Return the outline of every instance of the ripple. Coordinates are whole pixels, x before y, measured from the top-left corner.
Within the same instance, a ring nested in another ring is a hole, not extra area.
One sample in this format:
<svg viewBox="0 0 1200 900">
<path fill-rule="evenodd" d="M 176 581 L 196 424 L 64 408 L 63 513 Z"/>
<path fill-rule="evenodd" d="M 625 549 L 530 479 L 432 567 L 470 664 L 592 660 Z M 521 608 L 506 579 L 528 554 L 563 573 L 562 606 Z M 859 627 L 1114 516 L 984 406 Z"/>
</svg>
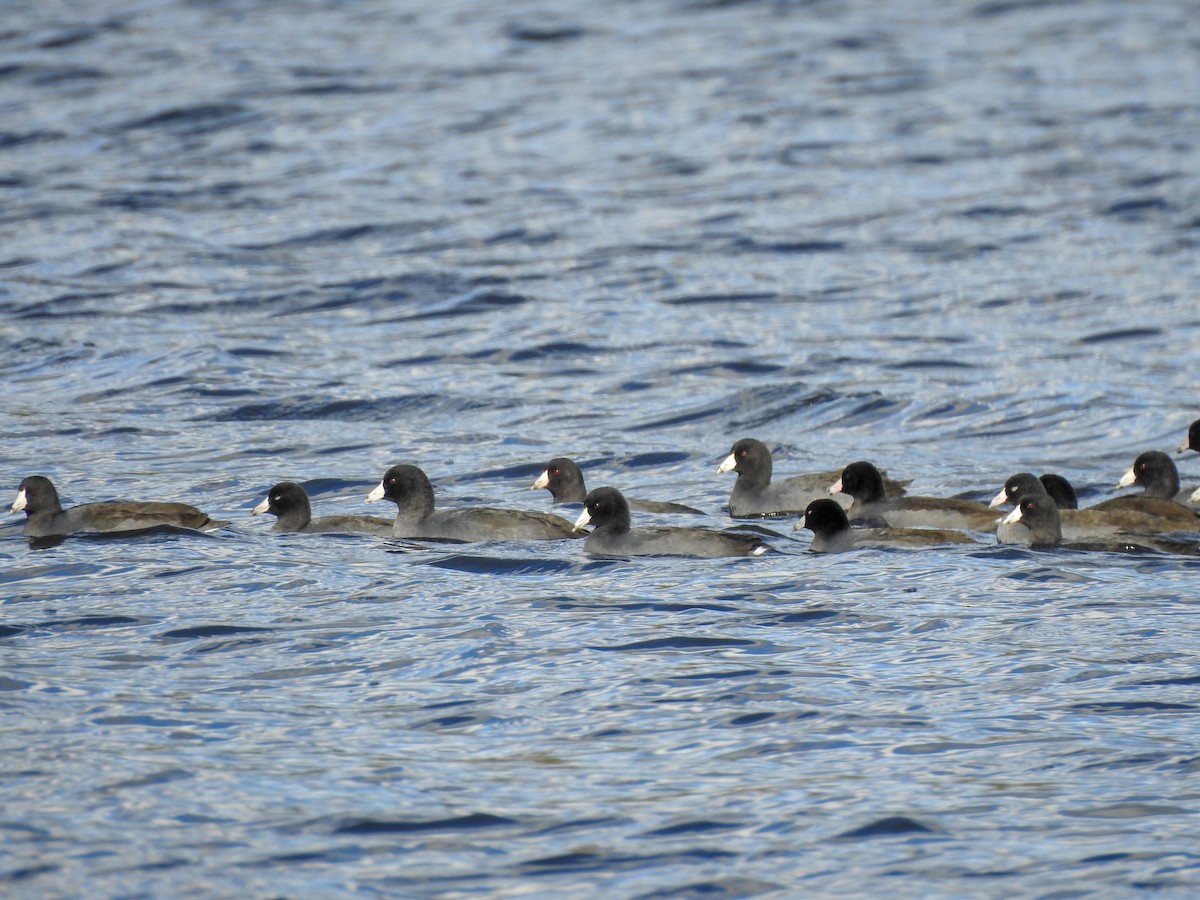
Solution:
<svg viewBox="0 0 1200 900">
<path fill-rule="evenodd" d="M 934 833 L 934 830 L 913 819 L 903 816 L 891 816 L 883 818 L 849 831 L 841 833 L 837 837 L 841 839 L 852 840 L 905 835 Z"/>
<path fill-rule="evenodd" d="M 164 632 L 159 636 L 164 639 L 177 640 L 191 640 L 199 638 L 222 637 L 246 634 L 269 633 L 275 629 L 252 626 L 245 626 L 217 624 L 184 627 Z"/>
<path fill-rule="evenodd" d="M 770 302 L 776 299 L 776 295 L 769 293 L 743 293 L 741 294 L 706 294 L 674 297 L 665 299 L 663 303 L 674 306 L 691 306 L 700 305 L 756 303 Z"/>
<path fill-rule="evenodd" d="M 348 821 L 333 828 L 333 834 L 360 835 L 436 832 L 452 832 L 511 826 L 519 824 L 517 820 L 486 813 L 472 813 L 465 815 L 440 819 L 419 820 L 413 819 L 385 820 L 367 818 Z"/>
<path fill-rule="evenodd" d="M 1189 816 L 1193 815 L 1194 811 L 1174 805 L 1158 805 L 1135 802 L 1129 802 L 1093 807 L 1085 809 L 1068 810 L 1063 814 L 1084 818 L 1111 819 L 1137 819 L 1149 817 L 1184 815 Z"/>
<path fill-rule="evenodd" d="M 711 638 L 691 636 L 674 636 L 610 646 L 596 646 L 591 649 L 613 651 L 626 651 L 736 647 L 756 646 L 757 642 L 749 640 L 730 638 Z"/>
<path fill-rule="evenodd" d="M 227 103 L 200 103 L 176 107 L 170 107 L 147 116 L 129 120 L 117 126 L 117 130 L 128 131 L 151 129 L 161 129 L 191 134 L 205 134 L 236 127 L 241 127 L 260 117 L 258 113 L 242 103 L 231 102 Z"/>
<path fill-rule="evenodd" d="M 509 38 L 516 41 L 536 43 L 561 43 L 575 41 L 587 35 L 587 30 L 581 26 L 565 24 L 558 25 L 543 23 L 511 23 L 505 27 L 504 34 Z"/>
<path fill-rule="evenodd" d="M 418 411 L 479 409 L 481 404 L 474 400 L 430 394 L 419 394 L 367 399 L 348 399 L 332 401 L 312 396 L 303 396 L 284 401 L 261 402 L 234 408 L 218 415 L 215 420 L 231 422 L 284 420 L 311 421 L 327 419 L 355 422 L 368 422 L 385 421 L 392 417 L 403 417 Z M 511 408 L 514 404 L 510 402 L 483 403 L 494 408 Z"/>
<path fill-rule="evenodd" d="M 1104 215 L 1116 217 L 1128 221 L 1139 221 L 1154 213 L 1161 213 L 1174 212 L 1177 208 L 1165 199 L 1160 197 L 1146 197 L 1120 201 L 1110 205 L 1102 211 Z"/>
<path fill-rule="evenodd" d="M 526 559 L 464 555 L 455 555 L 425 562 L 425 565 L 456 571 L 496 575 L 519 575 L 540 576 L 575 571 L 579 564 L 564 560 L 530 558 Z"/>
</svg>

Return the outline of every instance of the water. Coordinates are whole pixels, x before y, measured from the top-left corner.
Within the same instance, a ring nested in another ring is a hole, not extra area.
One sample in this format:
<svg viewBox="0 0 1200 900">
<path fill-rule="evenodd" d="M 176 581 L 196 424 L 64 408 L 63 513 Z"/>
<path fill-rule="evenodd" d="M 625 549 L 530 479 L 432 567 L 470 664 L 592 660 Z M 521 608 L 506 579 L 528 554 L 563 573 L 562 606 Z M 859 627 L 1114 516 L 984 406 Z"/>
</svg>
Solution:
<svg viewBox="0 0 1200 900">
<path fill-rule="evenodd" d="M 29 550 L 14 515 L 0 534 L 3 892 L 15 896 L 679 896 L 824 895 L 1123 896 L 1141 888 L 1190 897 L 1198 888 L 1194 629 L 1200 566 L 1194 558 L 979 547 L 815 557 L 783 521 L 774 554 L 755 560 L 587 560 L 575 544 L 452 546 L 272 533 L 248 510 L 280 479 L 308 481 L 317 513 L 372 512 L 361 500 L 390 463 L 416 461 L 434 478 L 440 502 L 548 508 L 548 495 L 527 488 L 550 456 L 574 455 L 591 482 L 702 507 L 720 527 L 731 480 L 714 472 L 735 438 L 764 438 L 782 475 L 872 458 L 925 493 L 990 497 L 1013 471 L 1061 471 L 1095 502 L 1145 448 L 1174 449 L 1197 412 L 1200 69 L 1192 9 L 1177 3 L 620 3 L 525 4 L 109 2 L 8 4 L 0 32 L 0 372 L 3 482 L 42 471 L 72 503 L 120 496 L 190 501 L 235 524 L 212 537 L 74 538 L 51 550 Z M 1180 459 L 1185 485 L 1200 480 L 1196 458 Z"/>
</svg>

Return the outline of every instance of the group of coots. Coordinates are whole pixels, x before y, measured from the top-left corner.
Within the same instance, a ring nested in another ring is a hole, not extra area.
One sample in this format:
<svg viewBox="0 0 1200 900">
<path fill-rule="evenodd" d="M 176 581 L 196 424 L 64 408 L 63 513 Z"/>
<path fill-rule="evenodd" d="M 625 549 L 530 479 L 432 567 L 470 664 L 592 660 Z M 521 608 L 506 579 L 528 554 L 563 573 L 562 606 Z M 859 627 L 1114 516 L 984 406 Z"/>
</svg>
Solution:
<svg viewBox="0 0 1200 900">
<path fill-rule="evenodd" d="M 995 532 L 998 542 L 1043 546 L 1180 548 L 1175 536 L 1200 531 L 1198 513 L 1181 501 L 1178 471 L 1169 455 L 1155 450 L 1140 454 L 1117 487 L 1142 486 L 1142 493 L 1116 497 L 1080 510 L 1073 487 L 1060 475 L 1020 473 L 1009 478 L 989 505 L 976 500 L 908 495 L 907 483 L 890 479 L 869 462 L 859 460 L 839 470 L 773 480 L 770 450 L 759 440 L 745 437 L 735 443 L 717 471 L 738 474 L 729 498 L 729 514 L 735 518 L 801 517 L 795 528 L 813 531 L 812 551 L 833 552 L 864 546 L 909 546 L 973 542 L 972 532 Z M 359 533 L 423 540 L 466 542 L 551 540 L 583 537 L 587 553 L 620 556 L 656 555 L 710 557 L 757 556 L 770 549 L 761 533 L 678 526 L 632 526 L 631 511 L 665 514 L 703 514 L 696 508 L 678 503 L 627 498 L 613 486 L 587 491 L 580 468 L 569 458 L 553 458 L 530 487 L 550 490 L 554 503 L 583 503 L 583 509 L 574 523 L 550 513 L 476 506 L 435 508 L 433 484 L 419 467 L 405 464 L 390 467 L 365 501 L 389 500 L 398 506 L 393 520 L 363 515 L 313 516 L 305 488 L 293 482 L 277 483 L 251 513 L 275 515 L 274 531 L 317 533 Z M 108 501 L 63 508 L 53 483 L 36 474 L 21 481 L 11 512 L 26 512 L 25 535 L 31 539 L 50 539 L 78 533 L 113 533 L 165 528 L 209 531 L 229 525 L 190 505 L 172 502 Z M 1200 420 L 1195 421 L 1178 451 L 1200 451 Z M 1187 501 L 1200 503 L 1200 488 Z M 1007 515 L 997 507 L 1012 504 Z"/>
</svg>

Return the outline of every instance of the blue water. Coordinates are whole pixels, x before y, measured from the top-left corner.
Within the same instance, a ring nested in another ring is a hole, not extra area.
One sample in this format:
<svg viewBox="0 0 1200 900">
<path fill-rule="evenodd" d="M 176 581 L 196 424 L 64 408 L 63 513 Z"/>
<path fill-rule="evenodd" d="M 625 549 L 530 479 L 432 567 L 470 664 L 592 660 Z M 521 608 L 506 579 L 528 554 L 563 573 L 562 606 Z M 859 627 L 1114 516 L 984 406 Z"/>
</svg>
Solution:
<svg viewBox="0 0 1200 900">
<path fill-rule="evenodd" d="M 212 536 L 153 535 L 28 548 L 15 515 L 0 530 L 0 893 L 13 896 L 965 896 L 1094 897 L 1198 893 L 1198 559 L 979 546 L 819 556 L 782 520 L 773 555 L 748 560 L 590 560 L 573 543 L 434 546 L 364 537 L 279 535 L 248 512 L 277 480 L 308 482 L 317 513 L 373 513 L 361 500 L 391 463 L 417 462 L 433 477 L 440 503 L 550 508 L 528 485 L 552 455 L 578 458 L 590 482 L 701 507 L 720 528 L 732 479 L 715 471 L 735 438 L 760 436 L 785 475 L 871 458 L 921 493 L 990 497 L 1013 471 L 1061 471 L 1090 503 L 1105 496 L 1141 450 L 1174 450 L 1199 410 L 1194 379 L 1200 345 L 1200 66 L 1194 10 L 1184 3 L 561 2 L 550 4 L 114 0 L 89 4 L 10 2 L 0 27 L 0 483 L 46 473 L 70 503 L 119 497 L 189 501 L 234 524 Z M 1186 486 L 1200 482 L 1196 455 L 1179 459 Z"/>
</svg>

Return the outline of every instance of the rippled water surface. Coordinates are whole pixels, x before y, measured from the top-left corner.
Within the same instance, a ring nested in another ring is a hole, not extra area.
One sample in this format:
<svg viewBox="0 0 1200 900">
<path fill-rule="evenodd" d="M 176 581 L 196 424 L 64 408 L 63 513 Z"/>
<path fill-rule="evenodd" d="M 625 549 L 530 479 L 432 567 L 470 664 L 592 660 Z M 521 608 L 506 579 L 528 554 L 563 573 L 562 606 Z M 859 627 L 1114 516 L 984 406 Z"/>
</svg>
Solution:
<svg viewBox="0 0 1200 900">
<path fill-rule="evenodd" d="M 1103 498 L 1141 450 L 1174 450 L 1194 417 L 1200 329 L 1200 33 L 1188 3 L 562 2 L 539 4 L 117 0 L 87 4 L 17 0 L 0 21 L 0 459 L 9 491 L 28 473 L 50 475 L 70 504 L 121 496 L 189 501 L 234 524 L 209 536 L 155 534 L 28 548 L 15 514 L 0 528 L 1 892 L 12 896 L 1124 896 L 1139 890 L 1193 897 L 1200 888 L 1197 615 L 1200 559 L 1148 553 L 1036 552 L 994 545 L 818 556 L 785 519 L 760 560 L 588 559 L 576 542 L 442 545 L 362 537 L 276 534 L 249 510 L 280 479 L 304 481 L 319 513 L 370 513 L 362 499 L 391 463 L 416 462 L 432 476 L 440 502 L 550 509 L 548 494 L 527 489 L 550 456 L 573 455 L 594 485 L 693 504 L 723 528 L 731 479 L 715 469 L 737 437 L 766 440 L 783 475 L 874 459 L 921 493 L 988 497 L 1016 470 L 1062 471 L 1090 502 Z M 1200 482 L 1200 459 L 1180 457 L 1184 485 Z"/>
</svg>

